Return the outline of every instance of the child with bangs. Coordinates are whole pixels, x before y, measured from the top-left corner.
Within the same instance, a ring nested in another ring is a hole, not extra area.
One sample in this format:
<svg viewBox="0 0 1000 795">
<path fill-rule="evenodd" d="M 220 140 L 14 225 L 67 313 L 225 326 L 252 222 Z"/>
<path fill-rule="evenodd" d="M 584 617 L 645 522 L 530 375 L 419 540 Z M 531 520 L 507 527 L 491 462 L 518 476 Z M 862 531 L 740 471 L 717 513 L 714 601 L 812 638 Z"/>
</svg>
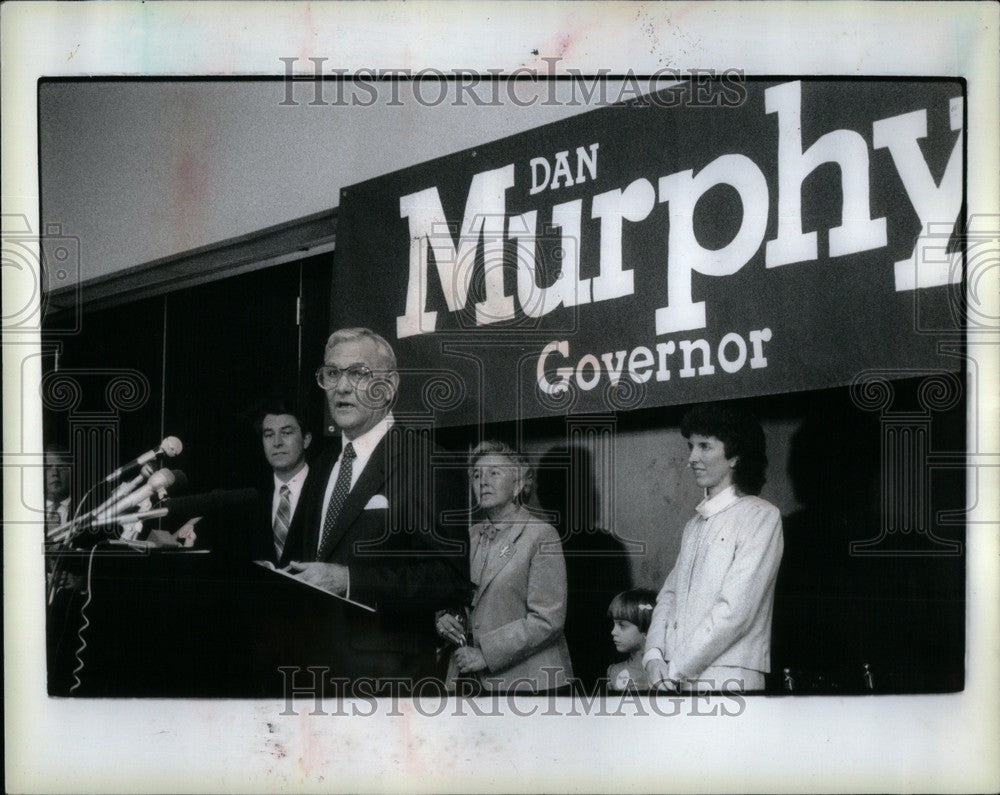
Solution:
<svg viewBox="0 0 1000 795">
<path fill-rule="evenodd" d="M 620 593 L 614 597 L 608 609 L 608 616 L 613 622 L 611 635 L 617 651 L 628 656 L 624 661 L 610 665 L 607 672 L 609 690 L 622 691 L 630 687 L 640 691 L 649 690 L 649 682 L 642 661 L 646 640 L 656 599 L 656 592 L 645 588 L 637 588 Z"/>
</svg>

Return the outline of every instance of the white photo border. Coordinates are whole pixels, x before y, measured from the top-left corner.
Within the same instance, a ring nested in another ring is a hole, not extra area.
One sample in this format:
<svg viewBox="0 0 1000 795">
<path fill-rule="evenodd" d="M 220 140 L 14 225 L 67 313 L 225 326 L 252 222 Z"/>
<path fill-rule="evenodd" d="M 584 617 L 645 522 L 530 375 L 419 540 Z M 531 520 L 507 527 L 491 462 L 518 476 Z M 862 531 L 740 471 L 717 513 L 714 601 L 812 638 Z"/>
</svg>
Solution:
<svg viewBox="0 0 1000 795">
<path fill-rule="evenodd" d="M 461 717 L 430 717 L 404 706 L 401 714 L 366 717 L 284 715 L 278 702 L 50 699 L 45 695 L 44 628 L 36 587 L 44 579 L 38 527 L 23 523 L 14 506 L 22 489 L 41 491 L 41 469 L 27 452 L 42 450 L 40 406 L 19 397 L 38 394 L 37 334 L 9 333 L 8 320 L 26 297 L 4 290 L 4 574 L 6 789 L 13 792 L 500 791 L 996 791 L 1000 782 L 998 742 L 998 521 L 995 467 L 980 474 L 978 501 L 970 516 L 967 539 L 967 676 L 963 693 L 921 696 L 750 698 L 741 716 L 600 716 Z M 4 221 L 21 215 L 39 224 L 37 79 L 44 77 L 92 75 L 281 75 L 283 55 L 323 56 L 344 69 L 397 66 L 513 70 L 524 66 L 527 53 L 561 58 L 559 67 L 649 74 L 665 66 L 742 69 L 751 75 L 856 75 L 964 77 L 968 82 L 968 213 L 997 219 L 998 205 L 998 5 L 986 3 L 826 3 L 286 3 L 13 3 L 0 7 L 2 55 L 2 196 Z M 996 327 L 971 347 L 978 379 L 974 407 L 985 422 L 970 427 L 969 451 L 997 456 L 998 337 Z M 979 287 L 984 314 L 996 323 L 999 267 Z"/>
</svg>

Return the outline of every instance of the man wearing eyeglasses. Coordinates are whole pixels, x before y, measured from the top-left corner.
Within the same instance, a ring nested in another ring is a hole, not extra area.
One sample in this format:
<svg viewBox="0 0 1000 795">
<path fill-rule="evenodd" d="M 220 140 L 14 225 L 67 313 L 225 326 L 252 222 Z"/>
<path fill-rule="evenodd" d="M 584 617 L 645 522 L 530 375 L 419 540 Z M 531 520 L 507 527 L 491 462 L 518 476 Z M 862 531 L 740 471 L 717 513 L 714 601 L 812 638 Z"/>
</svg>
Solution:
<svg viewBox="0 0 1000 795">
<path fill-rule="evenodd" d="M 462 497 L 447 472 L 432 469 L 431 443 L 425 434 L 397 425 L 390 410 L 400 382 L 394 352 L 387 341 L 369 329 L 354 328 L 335 331 L 327 342 L 323 366 L 317 370 L 317 383 L 324 390 L 331 416 L 343 435 L 342 450 L 328 452 L 317 461 L 318 480 L 304 520 L 301 547 L 303 560 L 290 562 L 287 569 L 305 582 L 376 609 L 375 615 L 361 610 L 348 611 L 348 637 L 341 639 L 349 648 L 352 676 L 415 678 L 431 673 L 435 643 L 433 615 L 439 605 L 464 596 L 468 585 L 464 537 L 446 538 L 441 513 Z"/>
</svg>

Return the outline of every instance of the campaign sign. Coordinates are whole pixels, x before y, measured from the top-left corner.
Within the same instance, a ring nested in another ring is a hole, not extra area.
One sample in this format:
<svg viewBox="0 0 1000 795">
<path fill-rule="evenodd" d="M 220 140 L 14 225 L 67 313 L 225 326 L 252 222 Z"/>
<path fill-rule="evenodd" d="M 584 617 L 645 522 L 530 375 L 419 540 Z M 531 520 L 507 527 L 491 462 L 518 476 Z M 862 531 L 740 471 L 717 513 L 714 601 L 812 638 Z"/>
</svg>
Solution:
<svg viewBox="0 0 1000 795">
<path fill-rule="evenodd" d="M 434 411 L 437 422 L 450 425 L 575 413 L 590 413 L 823 388 L 851 383 L 860 373 L 876 369 L 889 378 L 959 368 L 959 360 L 938 350 L 943 339 L 961 339 L 963 259 L 959 238 L 964 205 L 964 84 L 956 80 L 755 79 L 717 84 L 714 102 L 695 102 L 690 92 L 664 92 L 592 111 L 346 188 L 341 195 L 331 313 L 333 327 L 368 326 L 389 339 L 397 354 L 403 383 L 397 411 Z"/>
</svg>

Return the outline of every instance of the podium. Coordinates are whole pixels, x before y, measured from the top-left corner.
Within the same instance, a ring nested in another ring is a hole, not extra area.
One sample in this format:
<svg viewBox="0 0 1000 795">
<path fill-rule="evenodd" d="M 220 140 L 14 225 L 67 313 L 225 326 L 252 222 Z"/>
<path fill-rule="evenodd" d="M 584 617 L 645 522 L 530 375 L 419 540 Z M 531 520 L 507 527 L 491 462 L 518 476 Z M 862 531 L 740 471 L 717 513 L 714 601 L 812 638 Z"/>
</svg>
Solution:
<svg viewBox="0 0 1000 795">
<path fill-rule="evenodd" d="M 318 666 L 326 679 L 355 678 L 360 674 L 354 652 L 345 641 L 354 613 L 365 611 L 345 601 L 269 571 L 246 560 L 234 560 L 206 550 L 151 550 L 147 552 L 97 549 L 90 565 L 91 599 L 86 608 L 85 646 L 80 653 L 83 663 L 73 695 L 88 697 L 282 697 L 292 671 L 299 686 L 311 676 L 305 669 Z M 50 643 L 59 642 L 58 654 L 50 650 L 49 690 L 51 695 L 70 695 L 61 691 L 64 682 L 74 683 L 65 666 L 77 667 L 79 608 L 86 595 L 77 591 L 65 606 L 57 599 L 49 621 L 66 621 L 66 627 L 50 627 Z M 79 553 L 65 564 L 85 580 L 89 554 Z"/>
</svg>

